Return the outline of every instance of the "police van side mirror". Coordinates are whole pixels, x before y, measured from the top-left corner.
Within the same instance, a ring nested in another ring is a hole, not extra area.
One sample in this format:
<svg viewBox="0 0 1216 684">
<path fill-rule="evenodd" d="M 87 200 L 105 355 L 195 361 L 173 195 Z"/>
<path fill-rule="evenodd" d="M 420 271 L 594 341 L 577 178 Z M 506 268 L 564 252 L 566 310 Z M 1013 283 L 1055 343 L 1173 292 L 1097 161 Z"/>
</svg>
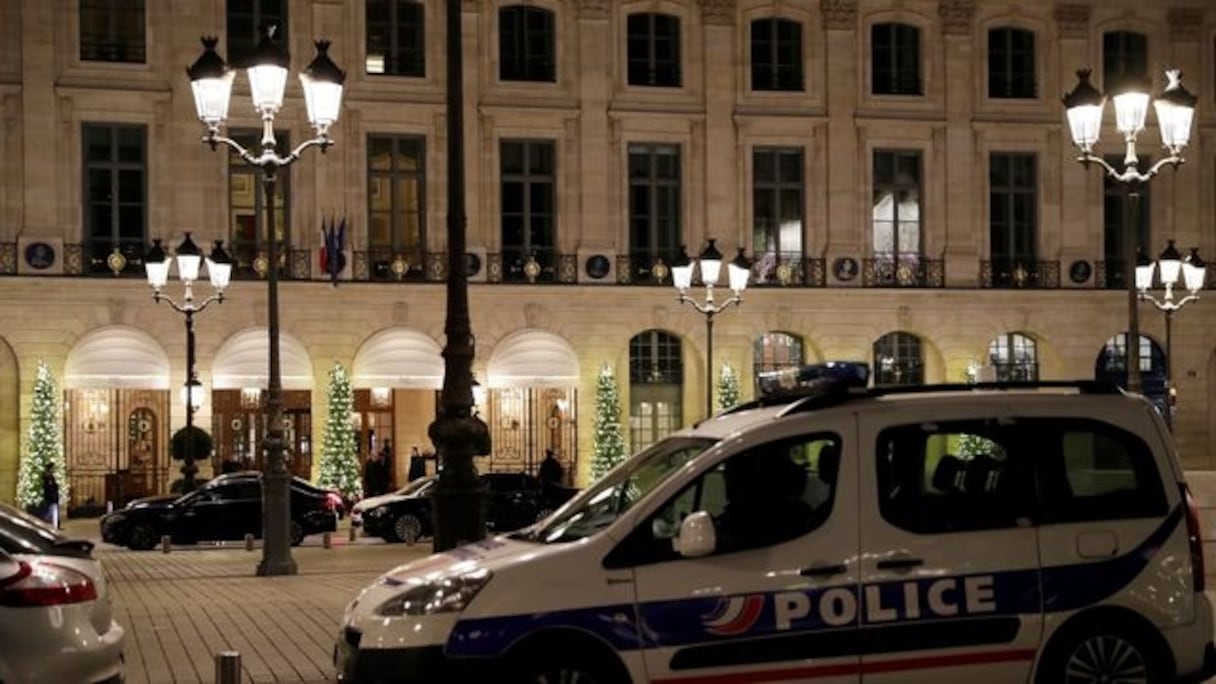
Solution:
<svg viewBox="0 0 1216 684">
<path fill-rule="evenodd" d="M 716 549 L 716 533 L 713 521 L 708 512 L 698 511 L 686 516 L 681 523 L 678 535 L 673 540 L 673 549 L 683 557 L 692 558 L 710 555 Z"/>
</svg>

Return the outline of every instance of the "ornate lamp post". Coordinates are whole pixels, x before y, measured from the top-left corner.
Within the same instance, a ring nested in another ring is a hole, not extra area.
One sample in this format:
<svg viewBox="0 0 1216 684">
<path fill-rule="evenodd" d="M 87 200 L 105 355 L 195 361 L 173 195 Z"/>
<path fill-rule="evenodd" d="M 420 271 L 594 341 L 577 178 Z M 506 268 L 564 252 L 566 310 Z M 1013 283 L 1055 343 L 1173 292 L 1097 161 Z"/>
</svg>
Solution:
<svg viewBox="0 0 1216 684">
<path fill-rule="evenodd" d="M 183 492 L 193 491 L 195 487 L 196 458 L 203 455 L 193 453 L 195 442 L 193 438 L 193 416 L 202 403 L 201 386 L 195 373 L 195 357 L 194 316 L 204 310 L 213 302 L 223 302 L 224 292 L 230 281 L 231 260 L 222 247 L 222 241 L 217 241 L 210 255 L 206 260 L 207 273 L 214 293 L 200 302 L 194 299 L 193 285 L 200 275 L 201 253 L 188 231 L 174 258 L 183 291 L 181 299 L 177 301 L 161 292 L 167 283 L 172 262 L 168 259 L 159 239 L 154 240 L 153 245 L 145 258 L 146 277 L 154 293 L 154 301 L 167 303 L 175 310 L 184 315 L 187 338 L 186 381 L 183 388 L 186 413 L 187 447 L 181 470 L 183 477 Z"/>
<path fill-rule="evenodd" d="M 1136 285 L 1140 298 L 1150 302 L 1165 315 L 1166 347 L 1165 355 L 1166 375 L 1166 410 L 1164 414 L 1167 423 L 1172 429 L 1175 400 L 1175 390 L 1173 380 L 1172 335 L 1172 320 L 1174 313 L 1198 298 L 1206 282 L 1206 265 L 1199 256 L 1197 248 L 1192 248 L 1191 253 L 1184 259 L 1176 248 L 1174 240 L 1170 240 L 1156 262 L 1150 261 L 1141 251 L 1136 270 Z M 1149 291 L 1153 284 L 1155 270 L 1165 291 L 1159 299 Z M 1178 284 L 1180 275 L 1186 291 L 1186 295 L 1177 301 L 1174 297 L 1174 286 Z"/>
<path fill-rule="evenodd" d="M 1170 154 L 1141 173 L 1136 148 L 1137 137 L 1144 128 L 1149 102 L 1149 83 L 1131 78 L 1107 87 L 1114 102 L 1117 129 L 1125 141 L 1124 170 L 1120 172 L 1100 156 L 1094 155 L 1092 149 L 1099 139 L 1106 96 L 1089 83 L 1090 69 L 1082 69 L 1077 72 L 1079 83 L 1063 99 L 1073 141 L 1080 151 L 1077 161 L 1087 166 L 1095 162 L 1109 178 L 1122 184 L 1126 197 L 1124 204 L 1124 275 L 1128 306 L 1128 336 L 1126 347 L 1127 390 L 1139 393 L 1142 388 L 1140 362 L 1138 300 L 1135 276 L 1138 231 L 1131 228 L 1139 213 L 1140 186 L 1153 178 L 1167 164 L 1176 167 L 1184 162 L 1182 152 L 1188 143 L 1196 98 L 1181 85 L 1181 71 L 1174 69 L 1166 69 L 1167 84 L 1164 91 L 1154 100 L 1162 144 Z"/>
<path fill-rule="evenodd" d="M 691 285 L 694 265 L 689 259 L 684 247 L 672 267 L 673 283 L 679 293 L 678 301 L 690 305 L 705 316 L 707 336 L 706 357 L 706 417 L 713 415 L 712 403 L 713 387 L 713 320 L 716 315 L 732 305 L 741 305 L 741 295 L 747 287 L 752 263 L 744 256 L 744 250 L 740 248 L 736 257 L 728 266 L 731 296 L 720 302 L 715 301 L 714 288 L 717 284 L 722 263 L 722 256 L 715 246 L 715 239 L 709 239 L 708 244 L 698 257 L 700 278 L 705 287 L 705 298 L 700 302 L 688 296 L 687 292 Z"/>
<path fill-rule="evenodd" d="M 187 71 L 191 81 L 198 117 L 208 130 L 201 140 L 214 150 L 222 142 L 247 164 L 261 169 L 265 196 L 265 230 L 269 246 L 267 278 L 269 362 L 267 401 L 266 467 L 263 476 L 263 556 L 256 573 L 262 576 L 296 574 L 297 568 L 290 551 L 289 528 L 289 474 L 284 455 L 283 407 L 279 347 L 278 277 L 280 262 L 275 206 L 276 179 L 278 171 L 296 162 L 305 149 L 316 146 L 323 152 L 334 143 L 327 133 L 339 116 L 345 73 L 326 55 L 330 42 L 321 39 L 315 42 L 317 53 L 312 62 L 299 74 L 308 116 L 316 137 L 305 141 L 282 157 L 275 150 L 274 119 L 282 104 L 290 63 L 288 54 L 273 42 L 274 29 L 271 25 L 257 47 L 247 71 L 254 108 L 261 116 L 263 127 L 260 150 L 250 151 L 220 132 L 227 118 L 234 73 L 215 50 L 217 39 L 213 36 L 203 37 L 204 52 Z"/>
<path fill-rule="evenodd" d="M 488 428 L 474 410 L 472 363 L 476 351 L 470 323 L 466 263 L 466 227 L 463 155 L 462 0 L 446 0 L 447 82 L 447 117 L 448 213 L 447 220 L 448 266 L 444 359 L 445 367 L 440 406 L 436 419 L 427 430 L 443 465 L 434 496 L 436 527 L 434 550 L 438 552 L 484 538 L 486 534 L 485 506 L 486 494 L 477 476 L 473 456 L 489 453 L 490 443 Z"/>
</svg>

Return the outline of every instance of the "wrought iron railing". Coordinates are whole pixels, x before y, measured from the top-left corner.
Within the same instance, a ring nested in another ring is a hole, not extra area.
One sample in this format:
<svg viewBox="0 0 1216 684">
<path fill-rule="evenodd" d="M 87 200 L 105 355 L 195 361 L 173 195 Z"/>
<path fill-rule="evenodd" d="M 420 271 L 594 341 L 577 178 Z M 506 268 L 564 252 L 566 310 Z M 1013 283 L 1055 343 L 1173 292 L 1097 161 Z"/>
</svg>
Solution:
<svg viewBox="0 0 1216 684">
<path fill-rule="evenodd" d="M 864 259 L 862 263 L 862 283 L 864 287 L 931 288 L 941 288 L 945 286 L 944 269 L 944 261 L 915 256 L 877 257 Z"/>
<path fill-rule="evenodd" d="M 1060 287 L 1060 265 L 1058 261 L 1040 260 L 1002 260 L 980 261 L 980 286 L 988 288 L 1009 289 L 1052 289 Z"/>
</svg>

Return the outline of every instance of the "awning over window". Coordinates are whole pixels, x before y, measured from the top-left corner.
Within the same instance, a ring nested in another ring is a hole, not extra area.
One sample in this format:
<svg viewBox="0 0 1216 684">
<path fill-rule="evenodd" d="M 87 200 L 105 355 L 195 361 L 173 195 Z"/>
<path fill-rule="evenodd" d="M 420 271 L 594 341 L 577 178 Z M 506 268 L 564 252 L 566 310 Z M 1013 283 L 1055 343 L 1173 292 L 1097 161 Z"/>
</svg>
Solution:
<svg viewBox="0 0 1216 684">
<path fill-rule="evenodd" d="M 566 387 L 577 385 L 579 378 L 579 363 L 576 353 L 565 340 L 556 334 L 539 330 L 521 330 L 507 336 L 494 348 L 487 370 L 489 387 L 494 388 L 537 386 Z"/>
<path fill-rule="evenodd" d="M 269 337 L 267 328 L 256 328 L 239 332 L 228 339 L 216 353 L 211 385 L 213 389 L 268 388 L 269 362 Z M 287 333 L 279 331 L 280 371 L 282 388 L 290 390 L 311 390 L 313 385 L 313 374 L 311 360 L 306 350 L 299 341 Z"/>
<path fill-rule="evenodd" d="M 127 326 L 113 325 L 100 328 L 84 336 L 69 352 L 66 362 L 64 387 L 68 389 L 132 388 L 141 389 L 168 389 L 170 368 L 168 357 L 158 342 L 144 331 Z"/>
<path fill-rule="evenodd" d="M 392 388 L 441 389 L 445 367 L 440 345 L 428 335 L 412 329 L 398 327 L 381 330 L 363 343 L 355 357 L 352 374 L 352 385 L 357 388 L 387 387 Z"/>
</svg>

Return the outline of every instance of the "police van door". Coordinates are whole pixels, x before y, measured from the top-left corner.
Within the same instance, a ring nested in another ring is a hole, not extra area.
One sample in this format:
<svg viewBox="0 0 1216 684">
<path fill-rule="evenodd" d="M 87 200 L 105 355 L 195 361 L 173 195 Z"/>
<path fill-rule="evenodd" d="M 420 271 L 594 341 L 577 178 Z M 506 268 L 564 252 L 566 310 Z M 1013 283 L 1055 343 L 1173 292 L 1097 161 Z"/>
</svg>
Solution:
<svg viewBox="0 0 1216 684">
<path fill-rule="evenodd" d="M 869 414 L 862 419 L 861 442 L 874 450 L 861 456 L 861 626 L 868 652 L 862 655 L 862 679 L 868 682 L 1027 682 L 1041 634 L 1041 603 L 1032 448 L 1021 442 L 1015 419 L 976 418 L 973 409 L 920 409 L 904 404 L 896 411 Z"/>
<path fill-rule="evenodd" d="M 717 676 L 748 675 L 748 681 L 783 680 L 840 683 L 857 681 L 857 576 L 856 469 L 851 448 L 837 432 L 794 434 L 748 448 L 712 465 L 643 520 L 622 548 L 633 545 L 635 586 L 647 677 L 650 682 L 717 681 Z M 702 557 L 682 557 L 670 549 L 681 520 L 697 511 L 707 512 L 715 524 L 716 547 Z"/>
</svg>

